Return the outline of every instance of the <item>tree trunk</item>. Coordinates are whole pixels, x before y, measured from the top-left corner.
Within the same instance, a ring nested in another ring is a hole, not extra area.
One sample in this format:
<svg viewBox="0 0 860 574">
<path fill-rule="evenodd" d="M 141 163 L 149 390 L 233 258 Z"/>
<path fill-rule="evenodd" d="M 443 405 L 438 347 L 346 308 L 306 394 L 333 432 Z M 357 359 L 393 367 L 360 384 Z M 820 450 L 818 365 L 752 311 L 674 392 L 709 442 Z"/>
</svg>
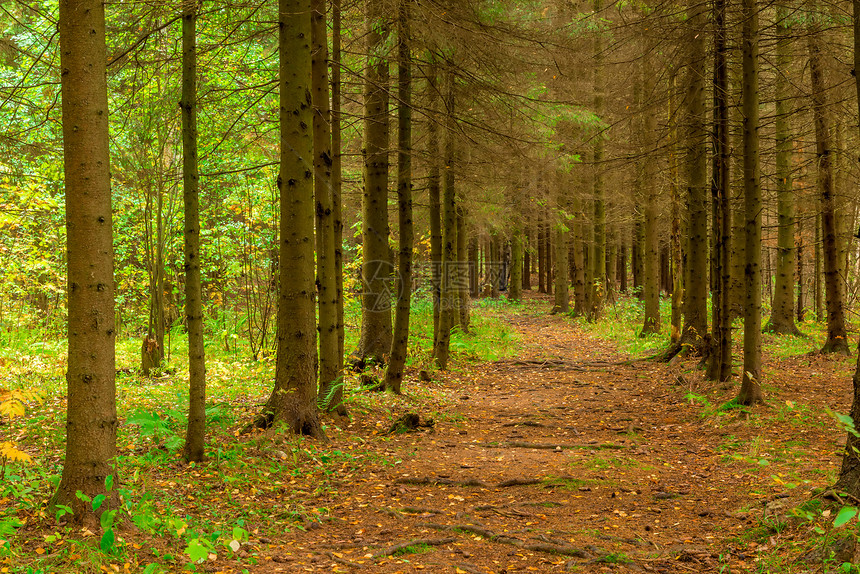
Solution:
<svg viewBox="0 0 860 574">
<path fill-rule="evenodd" d="M 409 321 L 412 286 L 412 255 L 414 239 L 412 216 L 412 175 L 411 170 L 412 134 L 411 81 L 412 75 L 410 45 L 410 0 L 399 0 L 398 5 L 398 168 L 397 176 L 398 194 L 399 245 L 397 275 L 397 300 L 389 362 L 386 369 L 384 387 L 397 394 L 401 393 L 403 374 L 407 355 L 409 334 Z"/>
<path fill-rule="evenodd" d="M 543 218 L 539 215 L 537 225 L 537 234 L 538 266 L 538 293 L 547 293 L 546 280 L 546 248 L 545 229 L 543 223 Z"/>
<path fill-rule="evenodd" d="M 279 0 L 280 116 L 280 171 L 278 179 L 280 198 L 279 294 L 277 336 L 277 357 L 274 389 L 255 425 L 266 429 L 276 422 L 284 422 L 293 433 L 325 438 L 317 410 L 317 367 L 314 288 L 314 187 L 312 170 L 314 151 L 312 128 L 313 112 L 309 99 L 311 91 L 311 0 Z"/>
<path fill-rule="evenodd" d="M 584 253 L 588 250 L 584 240 L 584 233 L 585 225 L 583 221 L 584 214 L 582 209 L 581 200 L 578 192 L 574 191 L 572 202 L 572 211 L 574 216 L 573 225 L 573 258 L 574 276 L 573 280 L 574 292 L 574 314 L 579 317 L 583 317 L 588 314 L 588 310 L 586 296 L 587 285 L 585 275 L 585 266 Z"/>
<path fill-rule="evenodd" d="M 555 268 L 554 277 L 555 287 L 554 312 L 567 314 L 569 311 L 568 266 L 568 232 L 566 228 L 566 222 L 559 216 L 554 226 L 555 232 Z"/>
<path fill-rule="evenodd" d="M 792 142 L 789 117 L 792 112 L 787 80 L 783 72 L 777 72 L 775 83 L 776 108 L 775 112 L 776 172 L 778 227 L 778 250 L 776 284 L 770 319 L 764 329 L 768 332 L 799 336 L 801 334 L 794 322 L 794 308 L 795 226 L 795 211 L 791 161 L 792 151 Z M 787 12 L 784 8 L 779 8 L 777 15 L 776 69 L 782 71 L 787 70 L 791 60 L 789 28 L 786 22 Z"/>
<path fill-rule="evenodd" d="M 90 498 L 106 493 L 109 498 L 99 511 L 119 508 L 116 491 L 106 491 L 106 478 L 115 474 L 113 460 L 116 454 L 117 420 L 115 378 L 114 273 L 106 68 L 105 25 L 103 2 L 93 0 L 61 0 L 59 20 L 63 133 L 66 206 L 68 313 L 68 341 L 66 449 L 61 481 L 49 504 L 52 510 L 63 504 L 72 508 L 71 520 L 94 528 L 99 524 L 93 508 L 75 495 L 79 490 Z"/>
<path fill-rule="evenodd" d="M 530 234 L 528 224 L 526 224 L 525 228 L 526 230 L 524 234 L 521 230 L 521 243 L 523 255 L 522 286 L 523 290 L 532 290 L 531 281 L 531 247 Z"/>
<path fill-rule="evenodd" d="M 657 166 L 655 161 L 646 158 L 643 166 L 642 179 L 644 198 L 644 248 L 643 259 L 644 267 L 643 294 L 645 314 L 641 336 L 659 333 L 661 328 L 660 305 L 658 211 Z M 644 155 L 656 148 L 656 117 L 653 113 L 647 112 L 643 114 L 641 141 L 641 150 Z M 654 90 L 654 76 L 649 56 L 642 67 L 642 88 L 646 97 L 652 97 Z"/>
<path fill-rule="evenodd" d="M 456 266 L 457 280 L 458 313 L 459 317 L 458 323 L 465 334 L 469 332 L 470 319 L 469 308 L 469 272 L 467 258 L 467 237 L 466 214 L 462 205 L 457 205 L 457 262 Z"/>
<path fill-rule="evenodd" d="M 197 3 L 188 1 L 183 3 L 182 34 L 182 64 L 183 68 L 181 109 L 182 114 L 183 177 L 184 223 L 185 310 L 188 336 L 189 382 L 189 408 L 184 457 L 188 462 L 201 462 L 204 458 L 205 430 L 205 402 L 206 396 L 204 334 L 200 261 L 199 185 L 198 179 L 197 142 L 196 37 Z"/>
<path fill-rule="evenodd" d="M 364 191 L 362 205 L 362 325 L 357 355 L 362 359 L 369 358 L 381 365 L 391 347 L 392 332 L 390 295 L 387 285 L 391 278 L 392 269 L 388 244 L 389 230 L 388 214 L 389 146 L 389 101 L 388 92 L 389 76 L 388 61 L 385 53 L 389 33 L 386 6 L 384 0 L 368 0 L 365 4 L 365 16 L 368 60 L 364 88 L 365 117 L 364 122 Z"/>
<path fill-rule="evenodd" d="M 596 320 L 600 316 L 607 288 L 606 281 L 606 226 L 605 191 L 603 174 L 604 144 L 604 134 L 600 131 L 594 138 L 592 143 L 593 165 L 593 173 L 594 241 L 592 249 L 592 260 L 591 265 L 594 273 L 593 277 L 591 319 Z M 602 117 L 604 112 L 603 59 L 603 34 L 602 30 L 596 30 L 594 38 L 593 97 L 593 112 L 598 117 Z M 602 10 L 602 0 L 593 0 L 594 13 L 600 15 Z"/>
<path fill-rule="evenodd" d="M 688 20 L 690 59 L 687 83 L 686 112 L 688 124 L 686 157 L 689 215 L 684 310 L 685 318 L 681 341 L 699 352 L 703 351 L 707 327 L 708 263 L 708 220 L 707 199 L 708 194 L 707 165 L 707 152 L 708 128 L 706 120 L 705 89 L 705 40 L 702 31 L 706 27 L 705 4 L 693 3 L 688 8 Z"/>
<path fill-rule="evenodd" d="M 439 165 L 439 141 L 438 136 L 439 88 L 437 80 L 438 72 L 436 66 L 431 64 L 428 70 L 427 94 L 429 115 L 427 124 L 428 136 L 427 140 L 428 172 L 429 216 L 431 272 L 431 289 L 433 301 L 434 335 L 434 353 L 438 340 L 438 335 L 441 312 L 442 256 L 442 230 L 441 199 L 440 195 L 441 183 Z"/>
<path fill-rule="evenodd" d="M 469 241 L 468 257 L 469 263 L 469 274 L 470 296 L 473 298 L 477 298 L 480 294 L 478 272 L 479 268 L 478 251 L 478 240 L 477 236 L 472 236 Z"/>
<path fill-rule="evenodd" d="M 327 411 L 336 411 L 343 416 L 347 414 L 343 401 L 343 385 L 339 354 L 337 295 L 335 256 L 335 239 L 331 190 L 331 115 L 329 95 L 328 56 L 328 43 L 326 17 L 326 0 L 311 0 L 312 18 L 312 78 L 314 165 L 314 183 L 318 304 L 319 358 L 319 385 L 318 400 L 320 407 Z"/>
<path fill-rule="evenodd" d="M 626 241 L 622 241 L 619 248 L 617 263 L 617 272 L 619 279 L 619 291 L 626 294 L 628 291 L 627 258 L 627 251 L 628 247 Z"/>
<path fill-rule="evenodd" d="M 553 234 L 553 225 L 551 225 L 548 213 L 544 220 L 544 233 L 545 245 L 544 250 L 546 262 L 545 267 L 546 279 L 545 277 L 546 293 L 549 294 L 553 294 L 553 242 L 552 238 Z"/>
<path fill-rule="evenodd" d="M 834 488 L 838 491 L 848 493 L 855 501 L 860 495 L 860 438 L 852 433 L 848 433 L 839 477 Z M 858 348 L 858 358 L 852 380 L 853 388 L 853 399 L 850 415 L 856 426 L 860 419 L 860 348 Z M 853 11 L 854 69 L 860 71 L 860 0 L 852 0 Z M 855 74 L 855 94 L 858 104 L 858 117 L 860 117 L 860 74 Z"/>
<path fill-rule="evenodd" d="M 743 133 L 745 222 L 746 237 L 745 250 L 745 285 L 746 295 L 744 319 L 744 353 L 742 383 L 737 399 L 738 404 L 751 405 L 764 401 L 761 385 L 761 221 L 762 204 L 759 159 L 758 35 L 758 17 L 756 0 L 743 0 L 742 65 L 743 72 L 742 93 Z"/>
<path fill-rule="evenodd" d="M 804 304 L 804 295 L 805 291 L 804 286 L 805 275 L 804 277 L 803 252 L 804 243 L 803 241 L 802 218 L 797 218 L 797 255 L 796 259 L 797 277 L 797 291 L 796 314 L 796 321 L 803 322 L 805 313 Z"/>
<path fill-rule="evenodd" d="M 726 20 L 726 0 L 716 0 L 714 7 L 714 37 L 715 49 L 713 91 L 714 150 L 712 167 L 712 233 L 714 249 L 712 255 L 712 349 L 705 379 L 727 381 L 731 376 L 732 348 L 731 317 L 729 306 L 730 259 L 731 207 L 729 200 L 730 186 L 730 160 L 728 122 L 728 92 Z"/>
<path fill-rule="evenodd" d="M 435 357 L 438 367 L 442 370 L 448 369 L 450 334 L 456 317 L 457 297 L 455 272 L 457 252 L 457 217 L 454 168 L 455 153 L 454 134 L 455 123 L 454 118 L 454 76 L 452 71 L 446 69 L 444 83 L 446 116 L 444 178 L 443 186 L 442 225 L 442 243 L 443 247 L 442 260 L 441 307 L 438 338 L 435 351 Z"/>
<path fill-rule="evenodd" d="M 839 258 L 834 200 L 834 195 L 829 108 L 828 109 L 819 35 L 821 27 L 814 21 L 810 26 L 807 37 L 810 60 L 810 70 L 818 165 L 818 183 L 821 201 L 821 226 L 823 238 L 822 250 L 823 254 L 827 321 L 827 339 L 821 351 L 825 353 L 832 352 L 849 353 L 843 306 L 843 283 L 839 275 Z M 811 10 L 814 14 L 816 4 L 813 2 Z"/>
<path fill-rule="evenodd" d="M 524 252 L 523 245 L 523 234 L 521 228 L 515 228 L 512 234 L 511 245 L 511 276 L 508 291 L 508 300 L 518 302 L 522 300 L 522 294 L 523 270 L 525 266 L 523 263 L 523 256 Z"/>
<path fill-rule="evenodd" d="M 342 196 L 342 145 L 341 122 L 341 0 L 331 0 L 332 18 L 332 45 L 331 90 L 332 174 L 331 178 L 332 192 L 332 213 L 334 234 L 336 295 L 337 299 L 338 371 L 343 372 L 345 337 L 343 283 L 343 237 Z"/>
</svg>

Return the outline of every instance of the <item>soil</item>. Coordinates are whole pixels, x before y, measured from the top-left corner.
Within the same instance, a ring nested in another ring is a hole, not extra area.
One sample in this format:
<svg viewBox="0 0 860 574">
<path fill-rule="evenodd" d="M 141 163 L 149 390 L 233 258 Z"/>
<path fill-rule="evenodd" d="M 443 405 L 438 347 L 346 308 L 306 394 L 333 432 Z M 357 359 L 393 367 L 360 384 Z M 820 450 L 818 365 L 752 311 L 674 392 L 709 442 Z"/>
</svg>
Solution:
<svg viewBox="0 0 860 574">
<path fill-rule="evenodd" d="M 363 448 L 378 452 L 378 464 L 365 466 L 342 478 L 336 492 L 322 495 L 313 505 L 328 507 L 331 515 L 284 540 L 260 539 L 258 572 L 467 572 L 471 573 L 636 571 L 665 573 L 753 571 L 777 557 L 800 561 L 812 544 L 803 527 L 788 517 L 789 509 L 814 496 L 814 491 L 833 479 L 844 437 L 822 407 L 847 412 L 850 388 L 849 362 L 811 356 L 781 360 L 765 356 L 767 405 L 750 410 L 717 411 L 716 406 L 734 397 L 737 385 L 704 382 L 693 358 L 667 364 L 644 361 L 628 362 L 607 343 L 590 337 L 560 316 L 520 314 L 504 316 L 522 336 L 523 353 L 517 358 L 434 375 L 431 383 L 418 383 L 417 372 L 408 385 L 431 385 L 442 403 L 413 405 L 421 421 L 385 434 L 398 412 L 383 421 L 379 413 L 356 414 L 350 423 L 329 433 L 333 448 L 347 448 L 357 435 L 368 438 Z M 798 568 L 820 571 L 814 553 Z"/>
</svg>

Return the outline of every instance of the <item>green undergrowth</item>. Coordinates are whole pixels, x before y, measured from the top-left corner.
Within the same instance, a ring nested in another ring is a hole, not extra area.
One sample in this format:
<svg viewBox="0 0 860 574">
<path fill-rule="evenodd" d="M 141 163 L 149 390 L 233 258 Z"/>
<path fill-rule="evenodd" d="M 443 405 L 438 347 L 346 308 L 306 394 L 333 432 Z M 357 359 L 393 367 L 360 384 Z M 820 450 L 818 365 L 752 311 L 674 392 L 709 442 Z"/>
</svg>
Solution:
<svg viewBox="0 0 860 574">
<path fill-rule="evenodd" d="M 188 401 L 185 333 L 176 328 L 166 342 L 168 361 L 148 378 L 139 374 L 140 340 L 135 337 L 117 341 L 117 406 L 119 423 L 114 484 L 122 506 L 108 509 L 117 522 L 91 532 L 70 526 L 67 515 L 48 515 L 47 501 L 58 484 L 64 450 L 66 341 L 22 336 L 0 350 L 0 388 L 38 388 L 41 401 L 26 405 L 26 416 L 3 421 L 2 436 L 15 437 L 17 446 L 34 458 L 32 463 L 0 461 L 0 571 L 37 573 L 118 571 L 155 572 L 220 570 L 251 571 L 272 556 L 265 539 L 283 539 L 295 531 L 324 525 L 331 518 L 330 507 L 338 501 L 339 489 L 362 465 L 392 466 L 402 461 L 368 448 L 369 441 L 386 441 L 391 422 L 406 411 L 420 411 L 422 419 L 448 420 L 454 398 L 436 382 L 418 382 L 418 368 L 429 368 L 433 323 L 431 302 L 418 298 L 414 303 L 407 375 L 402 396 L 360 390 L 357 372 L 345 374 L 344 401 L 353 418 L 323 416 L 326 432 L 336 440 L 327 444 L 292 436 L 283 428 L 259 434 L 240 434 L 271 393 L 275 368 L 275 354 L 263 352 L 255 361 L 239 330 L 234 337 L 210 330 L 207 342 L 207 461 L 187 466 L 181 459 Z M 452 333 L 452 367 L 516 355 L 520 339 L 502 318 L 512 307 L 503 302 L 477 302 L 471 307 L 471 331 Z M 347 349 L 356 343 L 359 325 L 351 308 L 347 314 Z"/>
</svg>

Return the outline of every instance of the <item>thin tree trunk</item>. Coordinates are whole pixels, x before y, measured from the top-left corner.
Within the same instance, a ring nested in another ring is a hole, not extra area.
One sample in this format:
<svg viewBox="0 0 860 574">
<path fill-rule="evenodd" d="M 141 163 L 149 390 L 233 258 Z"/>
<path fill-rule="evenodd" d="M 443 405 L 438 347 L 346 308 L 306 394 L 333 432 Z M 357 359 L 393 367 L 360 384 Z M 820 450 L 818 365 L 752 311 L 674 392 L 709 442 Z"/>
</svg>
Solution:
<svg viewBox="0 0 860 574">
<path fill-rule="evenodd" d="M 402 382 L 408 347 L 410 310 L 412 285 L 412 255 L 414 239 L 412 216 L 412 175 L 411 171 L 412 133 L 412 89 L 411 84 L 412 78 L 410 44 L 410 0 L 399 0 L 398 7 L 398 170 L 397 175 L 398 193 L 399 247 L 398 255 L 397 300 L 390 356 L 385 375 L 384 387 L 397 394 L 401 393 Z"/>
<path fill-rule="evenodd" d="M 714 249 L 712 256 L 712 350 L 706 375 L 707 380 L 727 381 L 731 375 L 732 347 L 731 322 L 729 304 L 730 257 L 731 209 L 729 200 L 730 186 L 730 162 L 728 120 L 728 92 L 726 20 L 726 0 L 716 0 L 714 6 L 715 50 L 713 91 L 714 109 L 714 147 L 712 177 L 712 233 Z"/>
<path fill-rule="evenodd" d="M 335 238 L 331 189 L 331 115 L 329 93 L 328 60 L 328 42 L 326 16 L 326 0 L 311 0 L 312 16 L 312 81 L 314 161 L 314 183 L 318 304 L 319 358 L 319 401 L 321 408 L 327 411 L 335 411 L 344 416 L 348 413 L 343 403 L 342 373 L 340 368 L 337 307 L 338 303 L 335 258 Z"/>
<path fill-rule="evenodd" d="M 526 230 L 524 234 L 521 230 L 522 235 L 521 240 L 523 255 L 522 288 L 524 290 L 532 290 L 531 281 L 531 245 L 529 227 L 527 222 L 525 228 Z"/>
<path fill-rule="evenodd" d="M 762 204 L 759 159 L 758 35 L 758 17 L 756 0 L 743 0 L 743 30 L 742 53 L 743 80 L 742 84 L 744 177 L 744 188 L 746 232 L 745 255 L 745 279 L 746 301 L 744 317 L 744 353 L 742 382 L 737 399 L 738 404 L 751 405 L 764 401 L 761 385 L 761 219 Z"/>
<path fill-rule="evenodd" d="M 445 109 L 446 113 L 445 150 L 442 213 L 442 243 L 443 247 L 442 260 L 441 307 L 438 338 L 435 351 L 435 357 L 438 367 L 442 370 L 448 369 L 450 335 L 454 323 L 457 304 L 457 295 L 454 275 L 457 253 L 457 217 L 454 168 L 455 153 L 454 132 L 455 127 L 454 116 L 454 76 L 452 70 L 445 70 Z"/>
<path fill-rule="evenodd" d="M 843 283 L 839 275 L 839 258 L 834 200 L 833 174 L 829 110 L 826 95 L 819 35 L 821 27 L 816 23 L 812 23 L 807 38 L 810 60 L 810 71 L 812 90 L 813 113 L 815 125 L 818 166 L 818 182 L 821 200 L 821 226 L 823 238 L 823 249 L 825 288 L 827 319 L 827 339 L 821 352 L 836 352 L 849 354 L 843 306 L 844 302 Z M 814 13 L 816 4 L 812 3 L 812 9 Z"/>
<path fill-rule="evenodd" d="M 568 232 L 565 225 L 567 223 L 556 216 L 560 219 L 554 224 L 555 234 L 555 268 L 554 277 L 555 287 L 554 312 L 567 314 L 569 311 L 568 266 Z"/>
<path fill-rule="evenodd" d="M 548 212 L 544 220 L 544 233 L 545 245 L 544 249 L 546 262 L 545 267 L 546 276 L 545 280 L 546 290 L 546 294 L 553 294 L 553 227 L 550 222 L 551 221 Z"/>
<path fill-rule="evenodd" d="M 523 231 L 518 227 L 513 230 L 511 242 L 511 276 L 508 291 L 508 300 L 518 302 L 522 300 L 522 294 L 523 270 L 525 266 L 523 262 L 524 249 L 523 248 Z"/>
<path fill-rule="evenodd" d="M 776 285 L 770 318 L 764 330 L 768 332 L 800 336 L 800 332 L 795 325 L 793 309 L 794 300 L 795 234 L 795 206 L 791 167 L 792 143 L 789 118 L 792 112 L 788 90 L 788 82 L 785 75 L 790 63 L 789 29 L 786 20 L 788 11 L 779 7 L 777 15 L 776 72 L 775 92 L 776 105 L 775 116 L 777 206 L 778 218 L 778 251 Z"/>
<path fill-rule="evenodd" d="M 605 192 L 603 172 L 604 147 L 603 132 L 596 134 L 592 143 L 593 165 L 594 236 L 592 268 L 594 273 L 593 279 L 591 319 L 596 320 L 601 314 L 604 298 L 608 288 L 606 283 L 606 223 Z M 600 117 L 604 114 L 603 45 L 603 34 L 602 30 L 596 30 L 594 38 L 593 96 L 593 107 L 595 115 Z M 601 15 L 602 9 L 602 0 L 593 0 L 593 9 L 595 14 Z"/>
<path fill-rule="evenodd" d="M 839 476 L 834 488 L 838 491 L 850 494 L 855 501 L 860 494 L 860 437 L 848 432 Z M 853 11 L 854 69 L 860 71 L 860 0 L 852 0 Z M 850 415 L 855 424 L 860 420 L 860 348 L 858 348 L 858 356 L 852 381 L 853 389 L 853 400 Z M 860 117 L 860 74 L 855 74 L 855 94 L 858 104 L 858 117 Z"/>
<path fill-rule="evenodd" d="M 643 294 L 645 315 L 641 336 L 659 333 L 661 328 L 660 305 L 658 213 L 658 190 L 656 184 L 657 177 L 656 162 L 645 159 L 642 177 L 644 196 L 644 269 Z M 642 125 L 641 152 L 646 153 L 656 148 L 656 116 L 644 111 Z M 642 66 L 642 88 L 646 98 L 651 97 L 654 90 L 654 76 L 649 56 Z"/>
<path fill-rule="evenodd" d="M 587 286 L 585 276 L 585 265 L 584 254 L 587 249 L 584 239 L 584 233 L 585 225 L 583 221 L 583 212 L 581 203 L 581 199 L 578 192 L 574 191 L 572 202 L 572 211 L 574 216 L 573 225 L 573 258 L 574 276 L 573 280 L 574 292 L 574 314 L 579 317 L 585 317 L 588 313 L 586 294 Z"/>
<path fill-rule="evenodd" d="M 427 77 L 428 111 L 429 115 L 427 127 L 428 133 L 427 144 L 428 168 L 429 219 L 430 235 L 431 285 L 433 304 L 434 332 L 434 353 L 438 340 L 438 335 L 441 312 L 442 256 L 442 230 L 441 199 L 440 195 L 441 183 L 439 164 L 438 116 L 440 95 L 437 79 L 439 70 L 432 63 L 429 67 Z"/>
<path fill-rule="evenodd" d="M 110 172 L 104 3 L 99 0 L 61 0 L 59 8 L 60 52 L 66 210 L 68 305 L 68 342 L 66 447 L 61 480 L 49 504 L 52 510 L 63 504 L 72 508 L 71 520 L 95 527 L 98 523 L 93 507 L 75 494 L 80 491 L 91 498 L 106 493 L 109 499 L 99 511 L 119 508 L 116 491 L 106 492 L 105 478 L 115 475 L 113 460 L 116 454 L 117 419 L 115 377 L 114 274 Z"/>
<path fill-rule="evenodd" d="M 688 27 L 690 54 L 690 66 L 688 73 L 686 102 L 688 126 L 686 159 L 689 213 L 685 297 L 685 318 L 681 341 L 699 352 L 703 351 L 707 325 L 708 264 L 707 155 L 707 133 L 705 94 L 705 40 L 702 31 L 706 26 L 705 4 L 693 3 L 688 8 Z"/>
<path fill-rule="evenodd" d="M 385 52 L 389 31 L 385 2 L 381 0 L 368 0 L 365 4 L 365 15 L 368 62 L 364 85 L 364 105 L 365 109 L 364 128 L 364 189 L 362 205 L 362 316 L 361 331 L 357 355 L 362 359 L 369 358 L 381 365 L 391 347 L 392 332 L 390 295 L 387 286 L 392 271 L 388 244 L 389 232 L 388 210 L 387 206 L 389 173 L 389 99 L 388 95 L 389 69 Z"/>
<path fill-rule="evenodd" d="M 462 205 L 457 205 L 457 263 L 456 267 L 457 281 L 458 312 L 459 316 L 458 323 L 464 333 L 468 333 L 470 324 L 469 303 L 469 281 L 467 259 L 467 236 L 466 213 Z"/>
<path fill-rule="evenodd" d="M 343 272 L 343 240 L 342 193 L 342 145 L 341 120 L 341 0 L 331 0 L 332 18 L 332 54 L 331 77 L 331 112 L 332 174 L 331 178 L 332 192 L 332 213 L 334 234 L 336 295 L 337 299 L 338 372 L 343 372 L 344 362 L 345 330 L 344 321 Z"/>
<path fill-rule="evenodd" d="M 184 457 L 188 462 L 201 462 L 204 458 L 205 430 L 206 425 L 205 414 L 206 385 L 205 380 L 205 362 L 200 259 L 199 185 L 198 180 L 197 146 L 196 39 L 197 1 L 193 0 L 184 0 L 183 5 L 182 32 L 182 62 L 183 68 L 181 109 L 182 113 L 183 158 L 184 241 L 185 261 L 185 309 L 188 337 L 189 379 L 189 408 Z"/>
<path fill-rule="evenodd" d="M 537 244 L 538 266 L 538 293 L 546 293 L 547 291 L 545 277 L 546 279 L 546 250 L 545 229 L 543 223 L 543 218 L 539 215 L 537 225 Z"/>
</svg>

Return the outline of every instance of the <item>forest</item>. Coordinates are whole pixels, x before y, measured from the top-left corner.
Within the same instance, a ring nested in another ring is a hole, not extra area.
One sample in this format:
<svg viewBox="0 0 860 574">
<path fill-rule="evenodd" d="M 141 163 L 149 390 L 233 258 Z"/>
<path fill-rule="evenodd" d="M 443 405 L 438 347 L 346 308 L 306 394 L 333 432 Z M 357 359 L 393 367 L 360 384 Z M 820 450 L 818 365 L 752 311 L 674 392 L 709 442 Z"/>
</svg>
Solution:
<svg viewBox="0 0 860 574">
<path fill-rule="evenodd" d="M 0 524 L 0 572 L 434 572 L 860 573 L 860 346 L 859 154 L 860 136 L 860 0 L 623 1 L 591 0 L 186 0 L 178 1 L 0 0 Z"/>
</svg>

